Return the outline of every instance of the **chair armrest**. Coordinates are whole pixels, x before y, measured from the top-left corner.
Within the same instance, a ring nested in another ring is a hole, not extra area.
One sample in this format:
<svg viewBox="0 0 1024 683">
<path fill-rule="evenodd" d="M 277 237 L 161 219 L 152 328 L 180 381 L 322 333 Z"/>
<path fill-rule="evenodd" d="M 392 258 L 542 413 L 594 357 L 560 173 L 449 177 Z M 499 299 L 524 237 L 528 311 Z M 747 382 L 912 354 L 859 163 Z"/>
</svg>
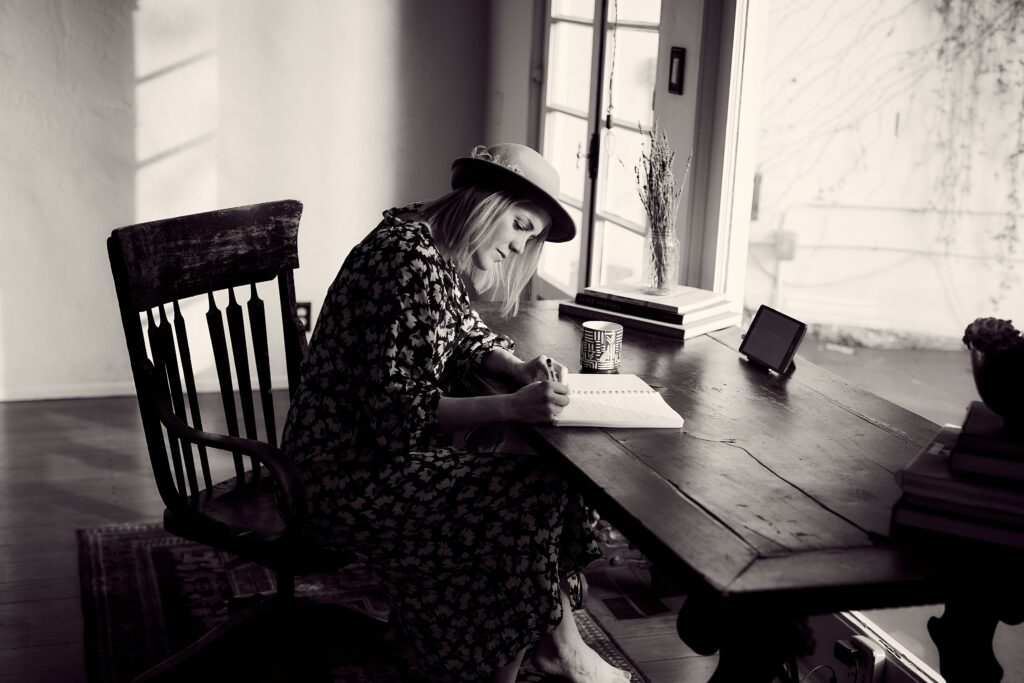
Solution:
<svg viewBox="0 0 1024 683">
<path fill-rule="evenodd" d="M 279 499 L 286 524 L 290 527 L 300 525 L 306 516 L 306 500 L 305 491 L 298 472 L 293 463 L 285 457 L 282 451 L 266 443 L 247 438 L 211 433 L 198 430 L 188 425 L 177 416 L 165 400 L 157 398 L 153 400 L 160 420 L 172 436 L 190 443 L 248 455 L 267 468 L 270 473 L 279 484 Z M 156 369 L 149 363 L 148 371 L 151 379 Z"/>
</svg>

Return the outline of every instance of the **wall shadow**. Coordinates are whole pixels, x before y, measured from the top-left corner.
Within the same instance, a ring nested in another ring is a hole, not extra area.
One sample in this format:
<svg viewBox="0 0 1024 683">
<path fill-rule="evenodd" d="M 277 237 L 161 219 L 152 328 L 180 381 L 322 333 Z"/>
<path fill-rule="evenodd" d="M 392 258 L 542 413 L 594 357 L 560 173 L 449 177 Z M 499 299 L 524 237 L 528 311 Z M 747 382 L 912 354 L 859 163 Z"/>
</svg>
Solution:
<svg viewBox="0 0 1024 683">
<path fill-rule="evenodd" d="M 402 85 L 395 100 L 398 107 L 414 114 L 404 118 L 404 125 L 397 131 L 396 202 L 408 202 L 433 198 L 450 190 L 450 162 L 456 157 L 467 156 L 475 145 L 490 143 L 485 140 L 488 89 L 490 4 L 471 0 L 438 0 L 427 3 L 408 1 L 402 3 L 398 23 L 400 39 L 398 45 L 399 55 L 394 82 Z"/>
</svg>

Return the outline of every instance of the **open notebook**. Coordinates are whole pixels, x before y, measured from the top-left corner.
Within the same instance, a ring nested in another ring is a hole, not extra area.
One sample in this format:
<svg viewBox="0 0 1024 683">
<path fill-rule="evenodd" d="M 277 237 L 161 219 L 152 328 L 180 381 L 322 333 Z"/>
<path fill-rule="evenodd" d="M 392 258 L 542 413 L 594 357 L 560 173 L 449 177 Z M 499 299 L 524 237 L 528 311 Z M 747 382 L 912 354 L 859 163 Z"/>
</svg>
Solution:
<svg viewBox="0 0 1024 683">
<path fill-rule="evenodd" d="M 565 383 L 570 387 L 570 403 L 552 422 L 558 426 L 593 426 L 609 428 L 682 428 L 684 419 L 666 403 L 659 393 L 636 375 L 628 374 L 569 374 Z"/>
</svg>

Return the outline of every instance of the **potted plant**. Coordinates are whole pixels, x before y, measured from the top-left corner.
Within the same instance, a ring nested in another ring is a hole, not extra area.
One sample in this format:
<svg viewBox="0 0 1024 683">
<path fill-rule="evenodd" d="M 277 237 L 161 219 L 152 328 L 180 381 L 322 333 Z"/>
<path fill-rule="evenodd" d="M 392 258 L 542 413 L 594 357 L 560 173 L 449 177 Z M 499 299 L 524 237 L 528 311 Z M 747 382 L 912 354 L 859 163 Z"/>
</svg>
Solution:
<svg viewBox="0 0 1024 683">
<path fill-rule="evenodd" d="M 1024 339 L 1009 320 L 988 317 L 977 319 L 966 327 L 963 340 L 971 355 L 972 369 L 977 390 L 984 403 L 995 412 L 1004 418 L 1006 425 L 1024 429 Z"/>
</svg>

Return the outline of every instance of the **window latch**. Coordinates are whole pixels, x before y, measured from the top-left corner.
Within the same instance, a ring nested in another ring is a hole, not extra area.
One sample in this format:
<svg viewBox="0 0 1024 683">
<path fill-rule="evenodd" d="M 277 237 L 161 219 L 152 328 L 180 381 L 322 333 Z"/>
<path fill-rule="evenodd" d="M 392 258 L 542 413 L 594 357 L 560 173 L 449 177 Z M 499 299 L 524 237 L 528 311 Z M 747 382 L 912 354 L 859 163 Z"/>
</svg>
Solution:
<svg viewBox="0 0 1024 683">
<path fill-rule="evenodd" d="M 595 131 L 591 138 L 588 153 L 588 173 L 591 180 L 596 179 L 599 158 L 600 154 L 600 135 L 598 131 Z"/>
</svg>

